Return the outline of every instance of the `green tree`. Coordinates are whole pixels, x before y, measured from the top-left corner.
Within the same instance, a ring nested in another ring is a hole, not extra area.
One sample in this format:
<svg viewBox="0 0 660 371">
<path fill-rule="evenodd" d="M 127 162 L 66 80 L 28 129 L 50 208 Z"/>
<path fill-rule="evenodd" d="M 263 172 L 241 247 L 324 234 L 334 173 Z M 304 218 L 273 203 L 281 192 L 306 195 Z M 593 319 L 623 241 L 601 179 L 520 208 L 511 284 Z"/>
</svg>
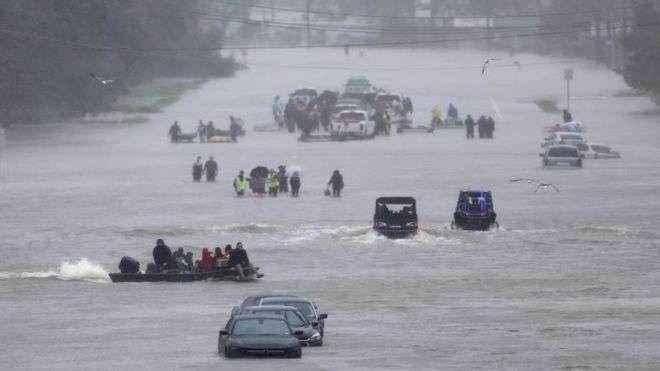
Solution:
<svg viewBox="0 0 660 371">
<path fill-rule="evenodd" d="M 654 1 L 646 0 L 635 1 L 634 15 L 632 23 L 634 26 L 629 34 L 623 38 L 623 44 L 627 54 L 626 63 L 624 70 L 624 79 L 631 87 L 660 94 L 660 50 L 660 15 Z"/>
</svg>

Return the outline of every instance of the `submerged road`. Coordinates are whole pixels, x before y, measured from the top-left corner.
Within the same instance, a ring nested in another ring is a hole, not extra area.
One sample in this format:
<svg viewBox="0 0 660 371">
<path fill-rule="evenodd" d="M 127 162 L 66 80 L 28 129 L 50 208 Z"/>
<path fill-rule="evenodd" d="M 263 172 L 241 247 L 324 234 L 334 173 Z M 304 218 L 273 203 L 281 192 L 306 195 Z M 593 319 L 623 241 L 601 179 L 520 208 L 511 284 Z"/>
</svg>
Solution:
<svg viewBox="0 0 660 371">
<path fill-rule="evenodd" d="M 656 195 L 660 179 L 659 110 L 644 97 L 629 96 L 620 76 L 589 62 L 525 55 L 510 56 L 458 50 L 388 50 L 354 51 L 348 58 L 340 51 L 249 52 L 247 68 L 232 79 L 211 80 L 144 124 L 60 124 L 13 127 L 7 131 L 7 147 L 0 152 L 0 311 L 1 370 L 139 369 L 252 370 L 266 366 L 270 370 L 434 370 L 625 369 L 654 370 L 660 368 L 660 245 L 660 199 Z M 412 97 L 417 124 L 428 124 L 432 105 L 457 105 L 461 116 L 493 116 L 497 123 L 494 140 L 466 140 L 463 131 L 394 135 L 367 141 L 335 143 L 301 143 L 288 133 L 256 133 L 249 128 L 271 122 L 271 100 L 304 85 L 339 91 L 350 75 L 364 75 L 376 85 Z M 305 349 L 302 360 L 225 360 L 216 354 L 217 335 L 233 307 L 251 293 L 276 290 L 313 297 L 320 311 L 328 314 L 324 347 Z M 123 255 L 134 256 L 145 268 L 157 237 L 173 247 L 183 246 L 199 257 L 201 249 L 241 241 L 266 276 L 254 285 L 226 282 L 109 284 L 107 278 Z M 608 144 L 623 154 L 621 160 L 586 160 L 583 170 L 542 170 L 539 149 L 545 126 L 560 121 L 560 114 L 544 114 L 533 102 L 541 98 L 563 102 L 563 68 L 574 68 L 573 116 L 588 126 L 587 139 Z M 240 169 L 281 164 L 303 168 L 301 197 L 241 198 L 234 197 L 230 182 Z M 422 230 L 414 239 L 393 241 L 375 235 L 370 230 L 375 198 L 385 196 L 415 196 Z M 501 230 L 471 233 L 448 228 L 459 190 L 468 186 L 492 190 Z M 213 120 L 217 127 L 228 128 L 228 115 L 241 116 L 249 132 L 235 144 L 170 144 L 165 136 L 170 124 L 178 119 L 185 132 L 194 130 L 199 119 Z M 190 170 L 197 155 L 216 158 L 221 172 L 216 183 L 192 183 Z M 340 199 L 322 196 L 334 168 L 344 173 L 346 187 Z M 562 191 L 534 191 L 533 186 L 508 180 L 529 177 L 557 185 Z M 481 61 L 498 57 L 481 76 Z"/>
</svg>

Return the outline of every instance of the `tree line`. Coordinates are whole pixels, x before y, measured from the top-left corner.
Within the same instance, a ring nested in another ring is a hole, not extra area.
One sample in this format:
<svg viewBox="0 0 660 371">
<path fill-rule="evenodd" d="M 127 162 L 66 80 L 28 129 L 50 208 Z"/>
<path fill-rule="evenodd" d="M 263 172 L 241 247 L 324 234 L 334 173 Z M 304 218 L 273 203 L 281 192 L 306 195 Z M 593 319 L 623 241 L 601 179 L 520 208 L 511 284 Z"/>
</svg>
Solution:
<svg viewBox="0 0 660 371">
<path fill-rule="evenodd" d="M 203 27 L 198 16 L 211 6 L 211 0 L 182 1 L 178 0 L 2 0 L 0 6 L 0 124 L 30 123 L 63 119 L 106 110 L 115 99 L 129 87 L 159 77 L 188 77 L 227 76 L 233 74 L 233 62 L 220 56 L 222 29 L 218 27 Z M 115 83 L 103 84 L 89 75 L 93 74 L 105 79 L 115 79 Z"/>
</svg>

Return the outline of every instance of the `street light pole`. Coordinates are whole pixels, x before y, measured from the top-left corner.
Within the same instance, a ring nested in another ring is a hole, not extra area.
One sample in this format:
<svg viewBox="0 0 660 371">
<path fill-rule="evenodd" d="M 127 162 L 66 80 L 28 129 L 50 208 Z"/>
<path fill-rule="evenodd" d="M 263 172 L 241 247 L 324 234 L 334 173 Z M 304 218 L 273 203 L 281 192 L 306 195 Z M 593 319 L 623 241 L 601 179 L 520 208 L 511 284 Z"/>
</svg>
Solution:
<svg viewBox="0 0 660 371">
<path fill-rule="evenodd" d="M 564 72 L 564 79 L 566 80 L 567 86 L 566 99 L 566 103 L 567 111 L 571 112 L 570 111 L 570 82 L 573 78 L 573 70 L 571 69 L 565 69 Z"/>
</svg>

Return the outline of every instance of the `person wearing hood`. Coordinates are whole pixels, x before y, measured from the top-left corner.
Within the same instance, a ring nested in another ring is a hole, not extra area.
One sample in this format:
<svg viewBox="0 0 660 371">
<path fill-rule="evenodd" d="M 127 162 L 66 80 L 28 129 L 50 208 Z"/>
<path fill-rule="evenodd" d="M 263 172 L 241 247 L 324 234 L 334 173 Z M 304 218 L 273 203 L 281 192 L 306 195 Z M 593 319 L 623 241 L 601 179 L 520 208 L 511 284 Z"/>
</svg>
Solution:
<svg viewBox="0 0 660 371">
<path fill-rule="evenodd" d="M 163 239 L 157 239 L 156 245 L 152 252 L 154 262 L 158 270 L 161 271 L 166 269 L 170 269 L 174 268 L 172 253 L 169 247 L 165 245 Z"/>
<path fill-rule="evenodd" d="M 340 193 L 344 186 L 343 177 L 340 173 L 339 170 L 334 170 L 334 171 L 327 185 L 332 187 L 332 195 L 335 197 L 340 197 Z"/>
<path fill-rule="evenodd" d="M 248 180 L 244 176 L 244 171 L 240 169 L 238 176 L 234 179 L 233 186 L 237 194 L 237 196 L 241 197 L 244 196 L 246 190 L 248 185 Z"/>
<path fill-rule="evenodd" d="M 294 197 L 298 197 L 299 195 L 299 190 L 301 186 L 301 182 L 300 177 L 298 172 L 297 171 L 292 174 L 292 175 L 289 180 L 289 182 L 291 186 L 291 196 Z"/>
</svg>

